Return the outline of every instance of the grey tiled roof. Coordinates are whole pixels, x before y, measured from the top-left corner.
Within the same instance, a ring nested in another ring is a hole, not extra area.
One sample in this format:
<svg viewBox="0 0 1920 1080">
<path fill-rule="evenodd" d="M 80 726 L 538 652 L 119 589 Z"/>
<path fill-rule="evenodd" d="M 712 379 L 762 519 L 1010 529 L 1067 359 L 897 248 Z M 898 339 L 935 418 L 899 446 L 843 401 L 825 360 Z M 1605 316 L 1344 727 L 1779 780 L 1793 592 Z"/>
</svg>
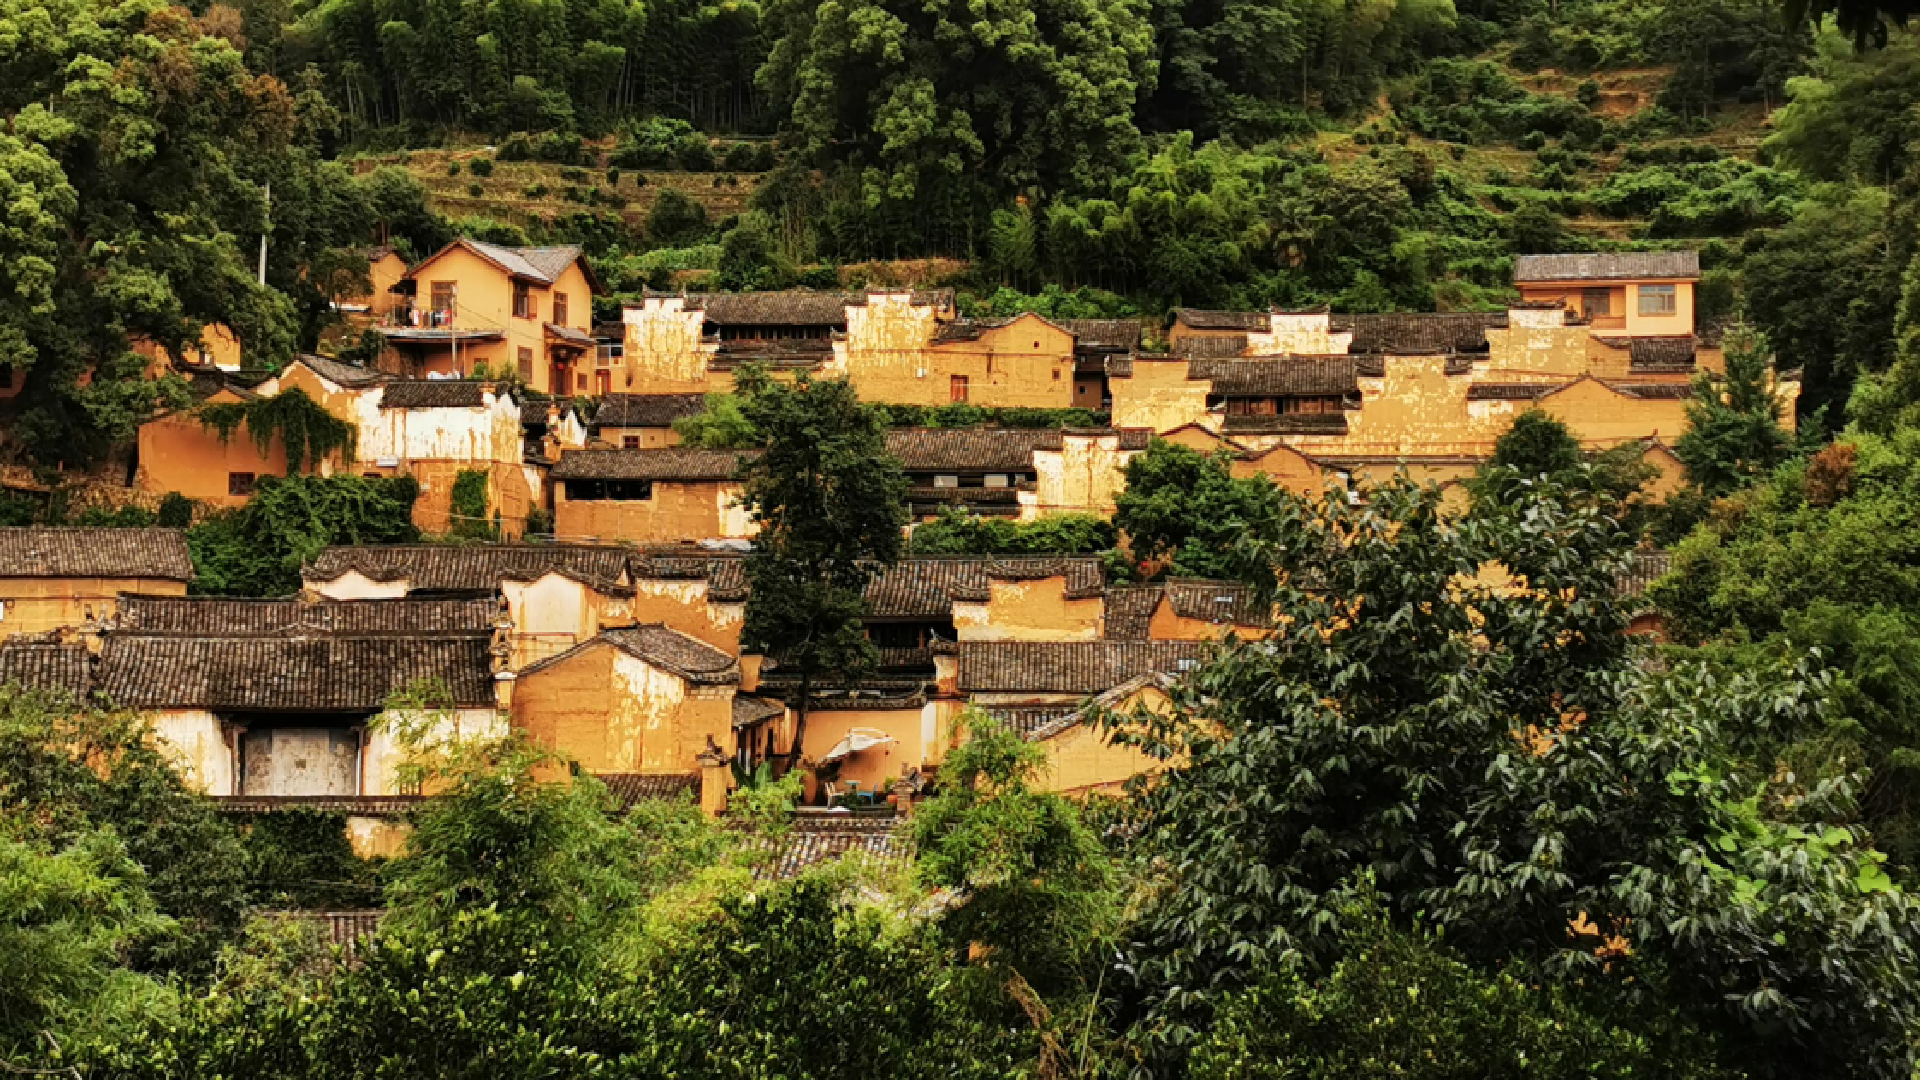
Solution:
<svg viewBox="0 0 1920 1080">
<path fill-rule="evenodd" d="M 380 710 L 391 695 L 420 680 L 434 680 L 448 688 L 457 707 L 492 707 L 495 702 L 488 636 L 478 634 L 459 636 L 182 637 L 116 633 L 108 635 L 97 669 L 96 689 L 118 706 L 133 709 L 371 713 Z"/>
<path fill-rule="evenodd" d="M 0 642 L 0 684 L 16 684 L 24 688 L 69 695 L 75 698 L 85 697 L 93 687 L 92 654 L 83 642 L 75 641 L 64 642 L 54 635 L 17 635 Z"/>
<path fill-rule="evenodd" d="M 422 591 L 494 591 L 505 581 L 530 582 L 551 573 L 559 573 L 606 593 L 631 592 L 622 583 L 632 554 L 629 549 L 604 545 L 544 543 L 540 544 L 428 544 L 340 546 L 325 548 L 303 572 L 307 581 L 332 581 L 352 571 L 379 582 L 407 579 L 411 589 Z"/>
<path fill-rule="evenodd" d="M 1229 359 L 1194 359 L 1189 366 L 1189 379 L 1211 381 L 1213 393 L 1229 396 L 1343 396 L 1358 393 L 1354 358 L 1347 356 L 1297 356 L 1290 355 Z"/>
<path fill-rule="evenodd" d="M 737 658 L 690 636 L 657 623 L 604 630 L 595 637 L 572 648 L 528 666 L 519 673 L 524 677 L 557 666 L 586 650 L 602 644 L 611 645 L 657 668 L 699 685 L 725 685 L 739 682 L 740 672 Z"/>
<path fill-rule="evenodd" d="M 556 480 L 585 479 L 619 479 L 675 481 L 722 481 L 734 478 L 743 457 L 751 457 L 753 452 L 672 447 L 647 449 L 598 449 L 576 450 L 564 453 L 550 474 Z"/>
<path fill-rule="evenodd" d="M 1631 560 L 1618 581 L 1622 598 L 1637 599 L 1644 598 L 1650 585 L 1672 569 L 1672 553 L 1667 551 L 1643 551 L 1633 553 Z"/>
<path fill-rule="evenodd" d="M 477 408 L 485 405 L 489 384 L 475 380 L 448 379 L 444 380 L 414 380 L 391 382 L 384 387 L 379 404 L 380 408 Z"/>
<path fill-rule="evenodd" d="M 569 245 L 546 247 L 510 247 L 467 238 L 460 241 L 507 270 L 510 274 L 552 284 L 582 255 L 582 249 L 577 245 Z"/>
<path fill-rule="evenodd" d="M 1335 331 L 1350 331 L 1354 335 L 1348 351 L 1355 353 L 1390 353 L 1423 354 L 1453 352 L 1486 352 L 1489 348 L 1486 330 L 1508 326 L 1508 315 L 1504 312 L 1469 313 L 1359 313 L 1330 316 L 1330 328 Z"/>
<path fill-rule="evenodd" d="M 673 393 L 669 394 L 615 394 L 604 397 L 594 417 L 594 429 L 606 427 L 671 427 L 673 421 L 702 413 L 705 403 L 705 395 L 700 393 Z"/>
<path fill-rule="evenodd" d="M 593 775 L 606 785 L 617 809 L 626 810 L 643 801 L 664 800 L 697 802 L 701 795 L 702 779 L 699 772 L 686 773 L 598 773 Z"/>
<path fill-rule="evenodd" d="M 396 599 L 322 601 L 126 596 L 120 606 L 115 629 L 117 633 L 180 637 L 342 635 L 375 636 L 439 634 L 489 634 L 500 609 L 492 599 Z"/>
<path fill-rule="evenodd" d="M 1696 278 L 1700 275 L 1698 253 L 1693 251 L 1593 254 L 1535 255 L 1518 256 L 1515 260 L 1514 278 L 1518 282 L 1550 282 L 1561 281 L 1681 278 Z"/>
<path fill-rule="evenodd" d="M 669 580 L 694 580 L 703 578 L 709 582 L 709 600 L 723 602 L 742 602 L 749 596 L 743 556 L 644 552 L 632 556 L 629 566 L 637 579 Z"/>
<path fill-rule="evenodd" d="M 193 578 L 194 570 L 183 530 L 160 528 L 54 527 L 0 527 L 0 578 L 147 578 L 186 582 Z"/>
<path fill-rule="evenodd" d="M 852 814 L 803 814 L 796 814 L 767 864 L 757 872 L 762 879 L 790 879 L 811 867 L 842 856 L 851 851 L 864 851 L 886 861 L 904 860 L 911 850 L 904 823 L 892 817 L 857 817 Z"/>
<path fill-rule="evenodd" d="M 297 359 L 298 363 L 305 365 L 317 374 L 344 388 L 359 388 L 391 381 L 392 377 L 386 373 L 312 354 L 301 354 Z"/>
<path fill-rule="evenodd" d="M 989 598 L 992 580 L 1032 580 L 1060 575 L 1065 577 L 1067 599 L 1091 599 L 1104 592 L 1104 571 L 1100 558 L 1057 556 L 1011 557 L 956 556 L 907 558 L 886 569 L 867 585 L 865 592 L 869 616 L 884 618 L 922 617 L 937 618 L 948 616 L 955 601 L 984 602 Z"/>
<path fill-rule="evenodd" d="M 1154 672 L 1175 674 L 1191 668 L 1201 654 L 1201 642 L 1080 641 L 1076 642 L 961 642 L 959 648 L 959 681 L 962 692 L 1089 694 L 1102 692 L 1135 677 Z"/>
<path fill-rule="evenodd" d="M 1028 471 L 1033 468 L 1033 455 L 1036 449 L 1059 450 L 1064 443 L 1060 429 L 956 428 L 898 428 L 886 432 L 886 446 L 908 472 L 960 471 L 1004 472 Z"/>
<path fill-rule="evenodd" d="M 1176 310 L 1175 317 L 1176 322 L 1189 328 L 1201 330 L 1251 331 L 1264 332 L 1272 327 L 1269 312 L 1209 310 L 1203 309 L 1181 308 Z"/>
</svg>

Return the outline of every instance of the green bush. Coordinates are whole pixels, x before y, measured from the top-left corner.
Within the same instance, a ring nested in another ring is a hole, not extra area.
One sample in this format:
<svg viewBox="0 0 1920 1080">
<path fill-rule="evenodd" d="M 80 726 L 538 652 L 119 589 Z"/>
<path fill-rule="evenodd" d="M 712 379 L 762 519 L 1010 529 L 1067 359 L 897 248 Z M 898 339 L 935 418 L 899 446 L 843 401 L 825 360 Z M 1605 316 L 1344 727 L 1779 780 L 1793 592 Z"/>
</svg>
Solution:
<svg viewBox="0 0 1920 1080">
<path fill-rule="evenodd" d="M 722 161 L 725 168 L 731 171 L 740 172 L 754 171 L 757 155 L 754 145 L 746 142 L 735 142 L 728 145 Z"/>
<path fill-rule="evenodd" d="M 483 197 L 485 193 L 485 188 L 479 182 L 470 182 L 467 187 L 467 193 L 470 197 L 477 198 Z"/>
<path fill-rule="evenodd" d="M 494 161 L 490 158 L 475 158 L 468 163 L 468 170 L 472 175 L 480 177 L 490 177 L 494 171 Z"/>
<path fill-rule="evenodd" d="M 706 136 L 691 132 L 680 137 L 674 145 L 674 159 L 683 170 L 691 172 L 710 172 L 715 168 L 715 162 L 712 146 Z"/>
<path fill-rule="evenodd" d="M 446 174 L 451 177 L 458 176 L 461 172 L 461 163 L 457 160 L 451 160 L 447 163 Z"/>
</svg>

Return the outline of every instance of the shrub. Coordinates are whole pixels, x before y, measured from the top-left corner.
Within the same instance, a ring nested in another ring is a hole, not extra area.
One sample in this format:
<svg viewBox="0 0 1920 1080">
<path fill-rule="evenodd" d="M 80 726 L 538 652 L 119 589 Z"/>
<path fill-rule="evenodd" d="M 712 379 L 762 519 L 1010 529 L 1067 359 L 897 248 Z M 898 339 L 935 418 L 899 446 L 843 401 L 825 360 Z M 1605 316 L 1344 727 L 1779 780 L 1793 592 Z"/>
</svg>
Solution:
<svg viewBox="0 0 1920 1080">
<path fill-rule="evenodd" d="M 679 138 L 674 147 L 674 158 L 683 170 L 694 172 L 710 172 L 715 168 L 715 162 L 712 147 L 706 136 L 695 133 L 689 133 Z"/>
<path fill-rule="evenodd" d="M 467 187 L 467 193 L 470 197 L 477 198 L 484 196 L 485 192 L 484 186 L 477 182 L 470 182 Z"/>
<path fill-rule="evenodd" d="M 732 171 L 740 172 L 753 171 L 756 158 L 755 148 L 752 144 L 743 142 L 734 142 L 727 147 L 723 160 L 724 167 Z"/>
<path fill-rule="evenodd" d="M 490 177 L 494 171 L 494 161 L 490 158 L 476 158 L 469 162 L 467 168 L 471 175 L 479 177 Z"/>
<path fill-rule="evenodd" d="M 1599 102 L 1601 95 L 1601 88 L 1596 80 L 1590 78 L 1581 82 L 1576 91 L 1576 99 L 1582 104 L 1591 108 Z"/>
<path fill-rule="evenodd" d="M 618 187 L 622 176 L 622 172 L 618 165 L 607 169 L 605 175 L 606 183 L 611 187 Z"/>
<path fill-rule="evenodd" d="M 538 199 L 546 197 L 549 193 L 548 187 L 543 183 L 537 182 L 526 186 L 523 190 L 523 194 L 530 199 Z"/>
<path fill-rule="evenodd" d="M 461 172 L 461 163 L 457 160 L 451 160 L 447 163 L 446 174 L 451 177 L 458 176 Z"/>
<path fill-rule="evenodd" d="M 1519 139 L 1517 144 L 1520 148 L 1528 150 L 1538 150 L 1544 147 L 1546 142 L 1546 135 L 1537 129 L 1526 133 Z"/>
</svg>

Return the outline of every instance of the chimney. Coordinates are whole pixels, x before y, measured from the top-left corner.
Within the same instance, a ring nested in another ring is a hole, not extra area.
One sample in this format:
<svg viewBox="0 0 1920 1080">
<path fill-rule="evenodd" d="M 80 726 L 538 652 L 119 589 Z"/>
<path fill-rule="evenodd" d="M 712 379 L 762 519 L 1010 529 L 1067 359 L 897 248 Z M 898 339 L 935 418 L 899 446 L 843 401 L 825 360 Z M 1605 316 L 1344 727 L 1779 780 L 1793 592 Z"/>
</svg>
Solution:
<svg viewBox="0 0 1920 1080">
<path fill-rule="evenodd" d="M 517 675 L 514 671 L 499 670 L 494 673 L 494 684 L 497 709 L 503 712 L 511 711 Z"/>
<path fill-rule="evenodd" d="M 706 748 L 695 756 L 701 770 L 700 808 L 707 816 L 716 818 L 726 810 L 731 779 L 730 757 L 718 746 L 709 733 Z"/>
<path fill-rule="evenodd" d="M 896 815 L 901 818 L 912 818 L 918 788 L 913 780 L 906 776 L 903 776 L 894 783 L 891 789 L 894 800 Z"/>
</svg>

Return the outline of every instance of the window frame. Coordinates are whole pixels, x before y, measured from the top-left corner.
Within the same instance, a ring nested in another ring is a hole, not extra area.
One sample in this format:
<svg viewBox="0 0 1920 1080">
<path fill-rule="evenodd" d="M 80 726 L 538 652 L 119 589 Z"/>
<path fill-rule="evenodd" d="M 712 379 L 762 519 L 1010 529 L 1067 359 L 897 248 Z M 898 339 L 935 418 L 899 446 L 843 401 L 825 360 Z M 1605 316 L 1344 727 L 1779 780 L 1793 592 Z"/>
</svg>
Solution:
<svg viewBox="0 0 1920 1080">
<path fill-rule="evenodd" d="M 527 283 L 515 280 L 512 284 L 511 302 L 514 318 L 533 320 L 537 318 L 537 305 L 533 299 L 531 286 Z"/>
<path fill-rule="evenodd" d="M 228 496 L 233 497 L 251 497 L 257 486 L 258 474 L 253 472 L 229 471 L 228 475 L 229 481 Z"/>
<path fill-rule="evenodd" d="M 552 315 L 551 322 L 559 326 L 566 326 L 569 304 L 568 294 L 561 292 L 555 292 L 552 296 L 551 303 Z"/>
<path fill-rule="evenodd" d="M 1639 284 L 1637 288 L 1637 309 L 1639 317 L 1672 317 L 1678 314 L 1678 287 L 1673 284 Z M 1664 304 L 1657 309 L 1650 309 L 1649 300 L 1656 301 L 1664 300 Z"/>
</svg>

